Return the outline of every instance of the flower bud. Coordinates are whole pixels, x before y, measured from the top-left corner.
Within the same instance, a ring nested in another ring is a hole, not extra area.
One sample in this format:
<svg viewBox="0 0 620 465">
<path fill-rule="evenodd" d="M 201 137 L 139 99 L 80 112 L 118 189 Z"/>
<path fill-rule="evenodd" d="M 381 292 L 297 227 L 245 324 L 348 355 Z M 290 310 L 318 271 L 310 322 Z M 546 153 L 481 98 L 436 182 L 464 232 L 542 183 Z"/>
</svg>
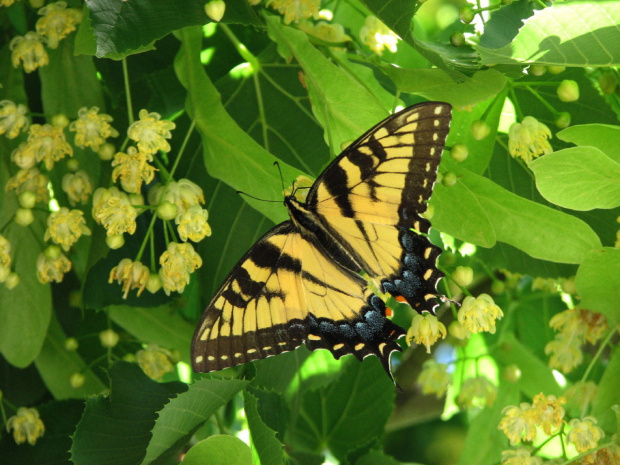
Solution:
<svg viewBox="0 0 620 465">
<path fill-rule="evenodd" d="M 205 6 L 205 12 L 209 18 L 218 23 L 223 17 L 225 12 L 226 6 L 225 2 L 222 0 L 215 0 L 208 2 Z"/>
<path fill-rule="evenodd" d="M 550 74 L 555 74 L 553 75 L 559 74 L 565 71 L 566 67 L 564 66 L 555 65 L 551 65 L 547 67 L 547 69 Z"/>
<path fill-rule="evenodd" d="M 114 234 L 116 235 L 107 236 L 106 239 L 106 244 L 111 250 L 115 250 L 120 248 L 125 244 L 125 240 L 123 235 L 121 234 Z"/>
<path fill-rule="evenodd" d="M 71 386 L 72 387 L 77 389 L 78 388 L 82 387 L 85 381 L 85 379 L 84 375 L 78 372 L 72 374 L 69 381 Z"/>
<path fill-rule="evenodd" d="M 159 274 L 153 273 L 151 273 L 147 281 L 146 286 L 145 286 L 148 291 L 153 294 L 157 292 L 161 289 L 162 285 L 162 282 L 160 277 Z"/>
<path fill-rule="evenodd" d="M 34 216 L 31 209 L 27 208 L 18 208 L 15 214 L 14 221 L 18 224 L 25 227 L 30 225 L 34 220 Z"/>
<path fill-rule="evenodd" d="M 31 209 L 35 206 L 36 202 L 36 194 L 30 190 L 26 190 L 19 194 L 18 199 L 20 207 L 27 209 Z"/>
<path fill-rule="evenodd" d="M 612 73 L 603 73 L 598 78 L 598 82 L 600 87 L 603 94 L 607 95 L 611 95 L 615 91 L 617 84 L 617 80 L 616 76 Z"/>
<path fill-rule="evenodd" d="M 177 215 L 178 209 L 176 205 L 168 201 L 165 201 L 158 205 L 156 212 L 159 217 L 163 220 L 170 220 L 174 219 Z"/>
<path fill-rule="evenodd" d="M 457 266 L 451 277 L 455 282 L 461 286 L 465 287 L 469 285 L 473 282 L 474 273 L 472 267 L 462 266 Z"/>
<path fill-rule="evenodd" d="M 450 156 L 456 161 L 461 162 L 465 160 L 468 156 L 468 149 L 466 145 L 464 144 L 455 144 L 450 151 Z"/>
<path fill-rule="evenodd" d="M 98 153 L 99 158 L 104 161 L 108 161 L 112 159 L 114 157 L 116 150 L 113 144 L 109 143 L 106 143 L 102 144 L 97 153 Z"/>
<path fill-rule="evenodd" d="M 62 254 L 61 248 L 57 245 L 53 244 L 52 245 L 48 245 L 44 251 L 45 256 L 50 260 L 55 260 L 59 258 Z"/>
<path fill-rule="evenodd" d="M 560 129 L 563 129 L 569 126 L 571 122 L 571 117 L 570 113 L 566 112 L 561 112 L 557 117 L 555 121 L 555 125 Z"/>
<path fill-rule="evenodd" d="M 4 282 L 5 285 L 8 290 L 12 290 L 13 289 L 18 285 L 20 281 L 20 277 L 19 276 L 15 271 L 11 271 Z"/>
<path fill-rule="evenodd" d="M 118 344 L 120 337 L 118 333 L 111 329 L 110 329 L 99 332 L 99 336 L 101 344 L 104 348 L 113 348 Z"/>
<path fill-rule="evenodd" d="M 475 140 L 481 140 L 487 137 L 491 133 L 491 129 L 485 121 L 481 120 L 477 120 L 472 123 L 470 129 L 472 135 Z"/>
<path fill-rule="evenodd" d="M 450 39 L 451 44 L 456 47 L 459 47 L 465 44 L 465 37 L 463 33 L 458 31 L 451 34 Z"/>
<path fill-rule="evenodd" d="M 460 20 L 466 24 L 472 23 L 471 22 L 473 21 L 475 14 L 472 7 L 469 5 L 465 5 L 460 8 L 459 12 Z"/>
<path fill-rule="evenodd" d="M 573 80 L 563 80 L 560 84 L 557 89 L 557 94 L 559 99 L 564 102 L 573 102 L 579 100 L 579 87 L 577 82 Z"/>
<path fill-rule="evenodd" d="M 455 185 L 458 179 L 456 173 L 450 171 L 445 173 L 442 180 L 442 184 L 446 187 L 451 187 Z"/>
<path fill-rule="evenodd" d="M 64 345 L 65 349 L 68 351 L 76 351 L 79 346 L 78 342 L 76 338 L 70 337 L 65 340 Z"/>
<path fill-rule="evenodd" d="M 76 172 L 79 168 L 80 165 L 78 160 L 74 158 L 70 158 L 69 160 L 68 158 L 66 165 L 68 170 L 72 172 Z"/>
<path fill-rule="evenodd" d="M 471 332 L 464 327 L 459 321 L 455 320 L 450 323 L 448 329 L 448 333 L 454 338 L 458 340 L 463 340 L 467 339 L 471 336 Z"/>
<path fill-rule="evenodd" d="M 505 380 L 511 383 L 514 383 L 518 382 L 521 376 L 521 371 L 516 364 L 512 364 L 505 367 L 502 372 L 502 375 Z"/>
<path fill-rule="evenodd" d="M 61 113 L 62 114 L 57 114 L 52 117 L 51 122 L 52 126 L 58 127 L 63 129 L 68 126 L 70 122 L 66 115 Z"/>
<path fill-rule="evenodd" d="M 531 75 L 536 76 L 540 76 L 544 75 L 547 71 L 547 67 L 544 65 L 536 64 L 529 66 L 528 73 Z"/>
</svg>

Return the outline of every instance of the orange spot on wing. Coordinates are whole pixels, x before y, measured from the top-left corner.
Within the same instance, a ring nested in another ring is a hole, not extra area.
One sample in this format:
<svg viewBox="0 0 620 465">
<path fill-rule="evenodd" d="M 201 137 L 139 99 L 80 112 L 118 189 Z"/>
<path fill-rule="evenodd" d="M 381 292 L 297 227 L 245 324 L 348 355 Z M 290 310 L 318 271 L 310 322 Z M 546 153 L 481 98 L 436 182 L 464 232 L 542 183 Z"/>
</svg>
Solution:
<svg viewBox="0 0 620 465">
<path fill-rule="evenodd" d="M 399 302 L 403 303 L 407 303 L 407 301 L 405 297 L 401 295 L 400 296 L 396 296 L 395 299 L 396 300 Z"/>
<path fill-rule="evenodd" d="M 394 311 L 391 308 L 387 307 L 386 308 L 386 317 L 392 317 L 394 315 Z"/>
</svg>

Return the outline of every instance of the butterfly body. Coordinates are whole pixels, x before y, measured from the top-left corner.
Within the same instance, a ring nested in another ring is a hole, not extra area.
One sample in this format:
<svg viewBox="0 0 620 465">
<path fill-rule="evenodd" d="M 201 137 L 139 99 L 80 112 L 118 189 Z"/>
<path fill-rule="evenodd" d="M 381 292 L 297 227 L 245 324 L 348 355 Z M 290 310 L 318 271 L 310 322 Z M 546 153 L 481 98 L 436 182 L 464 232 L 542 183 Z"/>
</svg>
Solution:
<svg viewBox="0 0 620 465">
<path fill-rule="evenodd" d="M 406 332 L 387 318 L 385 302 L 369 288 L 368 279 L 376 284 L 380 291 L 404 298 L 417 312 L 432 311 L 436 304 L 436 282 L 442 275 L 434 265 L 441 249 L 431 244 L 426 236 L 431 224 L 421 216 L 431 193 L 450 120 L 450 106 L 443 103 L 428 103 L 411 107 L 393 115 L 370 130 L 351 145 L 325 169 L 312 186 L 304 203 L 289 195 L 283 200 L 291 219 L 275 227 L 259 240 L 237 264 L 207 307 L 192 341 L 192 364 L 195 371 L 213 371 L 292 350 L 304 343 L 312 350 L 322 348 L 330 350 L 336 359 L 350 353 L 360 360 L 369 355 L 377 355 L 390 377 L 389 359 L 392 352 L 401 350 L 396 341 Z"/>
</svg>

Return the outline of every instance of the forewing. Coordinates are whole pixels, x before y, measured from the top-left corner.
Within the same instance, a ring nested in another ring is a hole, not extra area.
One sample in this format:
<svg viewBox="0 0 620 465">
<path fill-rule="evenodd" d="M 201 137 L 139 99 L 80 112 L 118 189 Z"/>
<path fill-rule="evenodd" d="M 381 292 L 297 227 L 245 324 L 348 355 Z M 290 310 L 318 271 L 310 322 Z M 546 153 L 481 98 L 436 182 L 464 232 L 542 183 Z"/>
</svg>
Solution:
<svg viewBox="0 0 620 465">
<path fill-rule="evenodd" d="M 314 210 L 324 225 L 358 261 L 366 272 L 381 283 L 383 290 L 405 298 L 417 311 L 432 310 L 436 305 L 436 282 L 443 275 L 435 266 L 440 250 L 425 237 L 431 224 L 419 215 L 426 210 L 436 177 L 437 170 L 449 128 L 451 106 L 444 103 L 425 103 L 408 108 L 390 117 L 369 131 L 351 145 L 324 171 L 308 194 L 307 203 L 309 208 Z"/>
</svg>

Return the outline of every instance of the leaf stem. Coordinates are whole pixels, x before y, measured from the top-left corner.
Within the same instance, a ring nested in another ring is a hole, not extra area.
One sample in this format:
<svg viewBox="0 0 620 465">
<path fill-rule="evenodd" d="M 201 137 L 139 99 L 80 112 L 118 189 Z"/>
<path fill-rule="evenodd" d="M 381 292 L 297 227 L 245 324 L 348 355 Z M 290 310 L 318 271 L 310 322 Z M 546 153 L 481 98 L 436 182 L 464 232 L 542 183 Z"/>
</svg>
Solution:
<svg viewBox="0 0 620 465">
<path fill-rule="evenodd" d="M 127 59 L 123 57 L 122 61 L 122 66 L 124 82 L 125 91 L 127 107 L 128 119 L 129 126 L 133 125 L 134 119 L 132 105 L 131 93 L 129 81 L 129 75 L 128 70 Z"/>
<path fill-rule="evenodd" d="M 586 370 L 583 375 L 581 381 L 583 384 L 587 380 L 593 367 L 600 357 L 603 351 L 607 345 L 610 341 L 612 337 L 616 332 L 616 328 L 612 328 L 607 335 L 603 341 L 600 345 L 596 353 L 592 359 Z"/>
<path fill-rule="evenodd" d="M 228 37 L 231 42 L 241 57 L 247 61 L 250 65 L 254 74 L 260 70 L 260 63 L 257 57 L 254 56 L 248 49 L 234 34 L 226 24 L 220 23 L 219 24 L 220 27 Z"/>
</svg>

